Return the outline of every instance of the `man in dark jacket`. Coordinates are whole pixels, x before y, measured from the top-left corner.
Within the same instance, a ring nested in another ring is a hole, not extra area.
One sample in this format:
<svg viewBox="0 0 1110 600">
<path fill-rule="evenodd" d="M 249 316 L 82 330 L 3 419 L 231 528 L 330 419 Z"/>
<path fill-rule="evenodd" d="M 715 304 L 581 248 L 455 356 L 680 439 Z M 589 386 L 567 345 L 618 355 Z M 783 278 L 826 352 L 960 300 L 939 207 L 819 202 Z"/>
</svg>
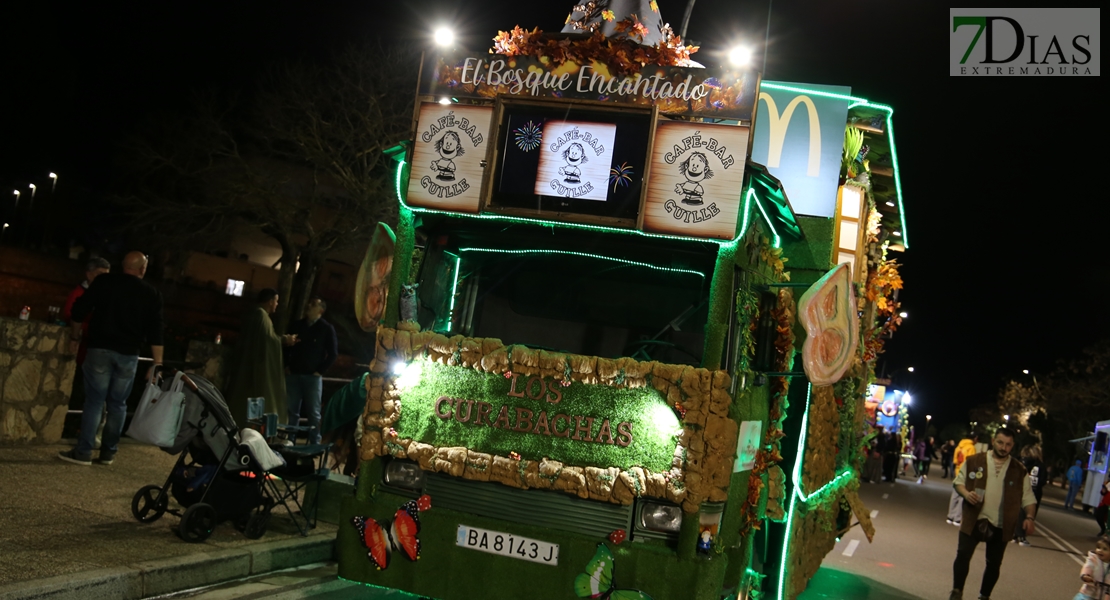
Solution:
<svg viewBox="0 0 1110 600">
<path fill-rule="evenodd" d="M 152 378 L 155 367 L 163 363 L 163 305 L 161 295 L 155 288 L 143 281 L 147 266 L 147 257 L 138 251 L 125 255 L 122 273 L 107 273 L 97 276 L 88 289 L 73 305 L 72 318 L 75 323 L 83 323 L 88 317 L 87 352 L 82 368 L 85 393 L 80 434 L 76 448 L 58 454 L 59 459 L 82 465 L 91 465 L 96 433 L 106 403 L 107 413 L 98 462 L 107 466 L 113 462 L 126 415 L 127 401 L 133 385 L 138 364 L 138 355 L 145 344 L 150 344 L 154 363 L 147 374 L 148 381 Z"/>
<path fill-rule="evenodd" d="M 334 326 L 321 318 L 326 309 L 326 304 L 321 298 L 314 298 L 309 301 L 304 317 L 290 325 L 289 333 L 295 336 L 295 344 L 286 350 L 286 387 L 289 425 L 299 425 L 302 405 L 306 408 L 311 429 L 309 443 L 316 444 L 320 442 L 321 436 L 320 426 L 321 418 L 322 375 L 337 359 L 337 340 Z"/>
</svg>

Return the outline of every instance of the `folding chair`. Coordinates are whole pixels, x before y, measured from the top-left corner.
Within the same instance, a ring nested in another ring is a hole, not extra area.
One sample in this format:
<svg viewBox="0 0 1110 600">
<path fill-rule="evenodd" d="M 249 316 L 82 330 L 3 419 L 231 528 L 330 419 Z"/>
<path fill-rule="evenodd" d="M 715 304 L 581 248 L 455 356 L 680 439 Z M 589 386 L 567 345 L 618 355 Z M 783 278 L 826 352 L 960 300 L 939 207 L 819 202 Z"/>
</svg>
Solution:
<svg viewBox="0 0 1110 600">
<path fill-rule="evenodd" d="M 286 459 L 286 465 L 272 470 L 266 482 L 270 494 L 276 504 L 282 504 L 302 536 L 308 536 L 308 530 L 316 527 L 319 502 L 320 484 L 328 478 L 329 470 L 326 466 L 332 444 L 321 444 L 273 447 Z M 311 514 L 306 513 L 298 494 L 313 482 L 317 483 L 312 505 Z M 320 468 L 316 466 L 316 459 L 321 459 Z"/>
</svg>

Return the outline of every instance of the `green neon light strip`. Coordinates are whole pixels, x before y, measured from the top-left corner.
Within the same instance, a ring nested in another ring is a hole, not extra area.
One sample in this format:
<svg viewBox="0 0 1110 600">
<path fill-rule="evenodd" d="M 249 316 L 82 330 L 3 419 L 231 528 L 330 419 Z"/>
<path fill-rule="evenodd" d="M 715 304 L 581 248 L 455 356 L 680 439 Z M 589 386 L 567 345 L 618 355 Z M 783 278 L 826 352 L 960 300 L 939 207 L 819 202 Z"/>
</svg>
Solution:
<svg viewBox="0 0 1110 600">
<path fill-rule="evenodd" d="M 795 492 L 790 494 L 788 516 L 780 561 L 780 570 L 778 580 L 778 600 L 783 600 L 786 582 L 786 566 L 792 529 L 792 524 L 797 500 L 796 495 L 797 484 L 795 482 Z M 810 383 L 807 387 L 806 408 L 803 416 L 794 468 L 792 477 L 792 481 L 797 482 L 800 475 L 802 460 L 804 453 L 807 420 L 812 386 Z"/>
<path fill-rule="evenodd" d="M 910 246 L 908 240 L 899 165 L 896 148 L 892 122 L 893 108 L 883 104 L 873 103 L 864 98 L 777 84 L 762 82 L 761 88 L 801 93 L 818 96 L 849 101 L 849 109 L 859 106 L 863 106 L 884 111 L 886 116 L 887 133 L 890 141 L 891 153 L 897 197 L 899 206 L 903 246 L 908 250 Z"/>
<path fill-rule="evenodd" d="M 765 221 L 771 230 L 773 237 L 773 248 L 781 248 L 781 239 L 771 220 L 763 207 L 762 203 L 757 200 L 756 204 Z"/>
<path fill-rule="evenodd" d="M 553 254 L 577 256 L 610 261 L 668 272 L 693 274 L 705 278 L 704 274 L 698 271 L 666 267 L 635 261 L 579 252 L 544 249 L 512 250 L 481 248 L 465 247 L 458 250 L 462 252 L 478 252 L 512 254 Z"/>
<path fill-rule="evenodd" d="M 705 243 L 715 243 L 719 245 L 727 245 L 735 243 L 739 238 L 728 240 L 722 240 L 706 238 L 695 238 L 651 233 L 635 230 L 585 224 L 559 222 L 499 215 L 470 214 L 409 206 L 405 201 L 402 188 L 402 177 L 405 161 L 401 160 L 398 164 L 395 182 L 396 192 L 399 202 L 403 208 L 418 213 L 439 214 L 452 217 L 514 222 L 549 227 L 560 227 L 564 228 L 607 232 L 661 239 L 675 240 L 684 242 Z"/>
<path fill-rule="evenodd" d="M 745 196 L 742 219 L 742 226 L 737 238 L 738 239 L 744 236 L 749 225 L 750 215 L 750 205 L 755 193 L 753 188 L 749 187 L 747 194 Z"/>
<path fill-rule="evenodd" d="M 812 388 L 811 383 L 807 388 L 806 407 L 801 424 L 797 453 L 791 479 L 794 486 L 793 492 L 790 496 L 790 503 L 787 522 L 787 526 L 780 563 L 778 599 L 783 600 L 785 589 L 786 564 L 791 534 L 793 517 L 798 501 L 808 504 L 811 500 L 833 492 L 846 485 L 853 479 L 855 472 L 850 468 L 843 471 L 831 481 L 808 495 L 803 491 L 801 481 L 805 444 L 807 435 L 808 417 Z"/>
<path fill-rule="evenodd" d="M 866 104 L 867 100 L 862 98 L 836 93 L 784 85 L 765 82 L 761 82 L 760 87 L 770 89 L 793 92 L 802 93 L 809 95 L 813 95 L 855 102 L 862 102 Z"/>
<path fill-rule="evenodd" d="M 453 316 L 453 312 L 455 305 L 455 300 L 457 293 L 457 288 L 461 263 L 461 257 L 453 255 L 449 251 L 444 253 L 454 257 L 456 261 L 456 266 L 454 270 L 454 280 L 452 286 L 452 292 L 449 309 L 449 315 Z"/>
</svg>

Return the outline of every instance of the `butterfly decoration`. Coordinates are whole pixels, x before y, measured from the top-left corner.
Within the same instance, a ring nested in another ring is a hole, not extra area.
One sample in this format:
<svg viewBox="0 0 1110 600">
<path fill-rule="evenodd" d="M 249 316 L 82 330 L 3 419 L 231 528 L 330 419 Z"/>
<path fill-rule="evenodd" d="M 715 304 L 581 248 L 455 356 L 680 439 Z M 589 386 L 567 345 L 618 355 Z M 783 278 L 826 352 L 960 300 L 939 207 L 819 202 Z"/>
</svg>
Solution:
<svg viewBox="0 0 1110 600">
<path fill-rule="evenodd" d="M 380 523 L 372 518 L 358 516 L 352 517 L 352 523 L 359 533 L 361 541 L 368 551 L 368 557 L 379 571 L 388 568 L 392 552 L 399 551 L 411 561 L 417 561 L 420 555 L 421 543 L 417 536 L 420 530 L 420 524 L 418 513 L 431 508 L 431 499 L 427 494 L 418 499 L 407 502 L 397 510 L 392 520 L 386 520 Z"/>
<path fill-rule="evenodd" d="M 614 558 L 608 547 L 604 544 L 600 544 L 593 558 L 587 565 L 584 573 L 577 575 L 574 585 L 577 597 L 604 600 L 652 600 L 651 596 L 636 590 L 619 590 L 614 588 L 612 581 Z"/>
<path fill-rule="evenodd" d="M 616 193 L 618 185 L 622 187 L 627 187 L 632 181 L 632 176 L 634 172 L 633 168 L 626 162 L 619 167 L 611 167 L 609 180 L 613 187 L 613 192 Z"/>
</svg>

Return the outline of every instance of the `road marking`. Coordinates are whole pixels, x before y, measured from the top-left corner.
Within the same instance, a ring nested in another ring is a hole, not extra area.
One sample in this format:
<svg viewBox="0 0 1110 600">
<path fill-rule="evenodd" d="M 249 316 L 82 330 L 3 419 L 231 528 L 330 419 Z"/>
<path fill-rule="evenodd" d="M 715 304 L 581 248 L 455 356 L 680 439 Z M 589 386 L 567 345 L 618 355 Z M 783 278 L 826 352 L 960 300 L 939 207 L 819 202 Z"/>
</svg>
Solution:
<svg viewBox="0 0 1110 600">
<path fill-rule="evenodd" d="M 870 514 L 870 518 L 872 519 L 876 518 L 879 512 L 879 510 L 875 509 L 877 510 L 872 510 Z"/>
<path fill-rule="evenodd" d="M 1085 561 L 1082 560 L 1059 543 L 1051 536 L 1043 536 L 1065 554 L 1067 556 L 1081 566 L 1085 566 Z M 1040 528 L 1049 534 L 1049 531 L 1042 526 Z M 1064 543 L 1068 543 L 1065 540 Z"/>
<path fill-rule="evenodd" d="M 858 539 L 854 539 L 849 542 L 847 547 L 842 554 L 848 557 L 852 557 L 860 542 Z"/>
<path fill-rule="evenodd" d="M 1081 566 L 1085 564 L 1085 555 L 1081 553 L 1078 549 L 1063 538 L 1043 525 L 1038 525 L 1038 528 L 1048 535 L 1044 536 Z M 1058 543 L 1057 539 L 1073 551 L 1070 552 Z"/>
<path fill-rule="evenodd" d="M 889 494 L 888 493 L 884 493 L 882 496 L 882 500 L 883 498 L 884 500 L 889 498 Z"/>
</svg>

